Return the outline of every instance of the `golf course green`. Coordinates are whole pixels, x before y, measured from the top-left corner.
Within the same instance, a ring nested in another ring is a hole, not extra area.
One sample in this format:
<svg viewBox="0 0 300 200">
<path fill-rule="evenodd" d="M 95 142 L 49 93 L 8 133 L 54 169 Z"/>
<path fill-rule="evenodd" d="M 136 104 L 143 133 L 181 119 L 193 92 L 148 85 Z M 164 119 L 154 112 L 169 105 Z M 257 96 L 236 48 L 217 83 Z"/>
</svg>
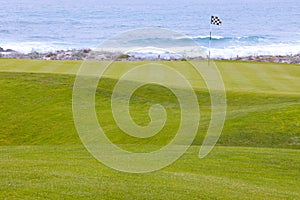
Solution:
<svg viewBox="0 0 300 200">
<path fill-rule="evenodd" d="M 205 158 L 199 159 L 198 154 L 210 121 L 211 109 L 210 97 L 204 81 L 197 77 L 187 61 L 158 61 L 162 64 L 177 68 L 188 75 L 197 95 L 201 114 L 200 124 L 197 135 L 188 151 L 173 164 L 158 171 L 142 174 L 133 174 L 116 171 L 100 163 L 85 149 L 75 128 L 72 111 L 72 94 L 74 82 L 82 61 L 60 61 L 0 59 L 0 199 L 300 199 L 300 65 L 230 61 L 214 61 L 223 79 L 227 98 L 227 113 L 224 128 L 216 146 Z M 180 122 L 180 107 L 173 93 L 161 86 L 148 84 L 138 89 L 130 100 L 130 112 L 136 124 L 147 125 L 150 119 L 148 115 L 149 108 L 154 104 L 162 104 L 166 109 L 168 118 L 163 129 L 156 135 L 149 138 L 141 139 L 124 134 L 115 123 L 111 110 L 110 99 L 119 74 L 135 66 L 147 63 L 147 61 L 123 62 L 119 61 L 113 63 L 112 69 L 100 80 L 95 97 L 95 105 L 99 122 L 112 142 L 124 149 L 135 152 L 147 152 L 159 149 L 172 140 Z"/>
</svg>

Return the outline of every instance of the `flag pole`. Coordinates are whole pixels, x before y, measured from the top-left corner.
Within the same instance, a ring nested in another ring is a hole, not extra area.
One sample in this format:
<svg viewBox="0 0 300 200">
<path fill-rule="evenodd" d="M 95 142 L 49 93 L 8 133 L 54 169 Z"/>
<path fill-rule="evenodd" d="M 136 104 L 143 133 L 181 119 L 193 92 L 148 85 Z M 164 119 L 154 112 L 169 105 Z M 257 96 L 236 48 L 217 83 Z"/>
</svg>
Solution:
<svg viewBox="0 0 300 200">
<path fill-rule="evenodd" d="M 208 60 L 210 63 L 211 55 L 211 47 L 212 33 L 212 25 L 210 20 L 210 30 L 209 43 L 209 51 Z"/>
<path fill-rule="evenodd" d="M 211 57 L 211 50 L 212 34 L 212 25 L 214 25 L 221 26 L 222 22 L 217 16 L 211 16 L 210 26 L 210 30 L 209 43 L 209 50 L 208 63 L 210 63 Z"/>
</svg>

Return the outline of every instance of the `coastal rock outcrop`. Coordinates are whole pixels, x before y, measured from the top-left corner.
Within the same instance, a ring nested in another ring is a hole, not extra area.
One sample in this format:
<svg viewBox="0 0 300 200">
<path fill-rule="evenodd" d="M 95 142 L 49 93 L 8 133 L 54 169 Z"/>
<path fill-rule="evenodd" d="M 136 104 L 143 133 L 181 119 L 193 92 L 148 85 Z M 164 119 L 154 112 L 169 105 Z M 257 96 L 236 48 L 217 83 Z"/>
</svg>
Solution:
<svg viewBox="0 0 300 200">
<path fill-rule="evenodd" d="M 150 58 L 145 58 L 132 55 L 124 54 L 121 52 L 113 52 L 103 51 L 101 52 L 93 51 L 90 49 L 86 49 L 60 50 L 52 52 L 42 53 L 37 52 L 33 52 L 25 54 L 26 53 L 20 53 L 11 49 L 4 49 L 0 46 L 0 57 L 5 58 L 29 59 L 48 60 L 97 60 L 101 61 L 106 60 L 118 60 L 125 61 L 146 60 Z M 237 57 L 229 59 L 219 58 L 215 60 L 239 60 L 243 61 L 264 62 L 284 63 L 291 64 L 300 64 L 300 54 L 295 55 L 280 55 L 276 56 L 270 55 L 250 56 L 244 57 Z M 187 59 L 193 60 L 204 59 L 199 57 L 189 58 Z M 159 60 L 165 60 L 164 58 L 158 57 L 152 59 Z M 169 58 L 169 60 L 179 60 L 174 58 Z M 186 60 L 185 58 L 182 59 Z"/>
<path fill-rule="evenodd" d="M 1 47 L 0 48 L 0 53 L 10 53 L 17 52 L 11 49 L 6 49 L 6 50 Z"/>
</svg>

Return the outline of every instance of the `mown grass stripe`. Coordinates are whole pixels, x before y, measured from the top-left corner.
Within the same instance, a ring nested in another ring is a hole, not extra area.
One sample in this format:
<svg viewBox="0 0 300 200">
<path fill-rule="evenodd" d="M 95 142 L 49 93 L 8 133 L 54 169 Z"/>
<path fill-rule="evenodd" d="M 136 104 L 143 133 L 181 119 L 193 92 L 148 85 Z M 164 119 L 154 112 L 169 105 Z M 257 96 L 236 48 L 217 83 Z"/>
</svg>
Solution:
<svg viewBox="0 0 300 200">
<path fill-rule="evenodd" d="M 264 67 L 257 65 L 248 65 L 250 64 L 244 66 L 254 71 L 254 73 L 257 77 L 257 80 L 261 80 L 259 81 L 263 82 L 257 85 L 264 85 L 269 86 L 269 90 L 284 91 L 288 91 L 291 89 L 288 86 L 281 83 L 281 80 L 275 79 L 277 78 L 273 76 L 273 68 L 269 67 Z M 267 88 L 266 86 L 266 90 L 268 90 Z"/>
<path fill-rule="evenodd" d="M 234 63 L 223 63 L 225 64 L 221 64 L 222 71 L 226 71 L 227 76 L 224 76 L 225 85 L 226 87 L 227 77 L 228 77 L 235 82 L 235 85 L 239 88 L 237 89 L 246 90 L 253 91 L 258 89 L 254 86 L 256 86 L 250 78 L 252 76 L 249 74 L 245 75 L 244 73 L 243 75 L 243 67 L 244 63 L 239 64 L 241 65 L 237 65 Z M 230 88 L 229 86 L 229 88 L 227 87 L 229 90 Z"/>
</svg>

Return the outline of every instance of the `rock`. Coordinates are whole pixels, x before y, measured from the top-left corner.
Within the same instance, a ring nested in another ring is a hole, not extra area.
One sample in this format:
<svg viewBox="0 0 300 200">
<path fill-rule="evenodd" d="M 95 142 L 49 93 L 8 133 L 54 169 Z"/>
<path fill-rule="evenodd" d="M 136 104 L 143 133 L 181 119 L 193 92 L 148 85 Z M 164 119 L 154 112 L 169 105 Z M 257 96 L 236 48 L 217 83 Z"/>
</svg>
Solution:
<svg viewBox="0 0 300 200">
<path fill-rule="evenodd" d="M 137 57 L 125 54 L 121 52 L 96 51 L 92 51 L 91 49 L 56 50 L 58 51 L 44 53 L 34 52 L 26 54 L 19 53 L 11 49 L 6 50 L 0 47 L 0 57 L 11 58 L 30 59 L 53 60 L 84 60 L 88 59 L 95 60 L 113 60 L 134 61 L 152 59 L 154 58 L 149 58 Z M 253 61 L 256 62 L 266 62 L 287 63 L 300 64 L 300 54 L 295 55 L 287 55 L 283 56 L 281 55 L 275 56 L 269 55 L 251 56 L 243 57 L 237 56 L 230 59 L 231 60 Z M 203 60 L 203 57 L 189 57 L 188 60 Z M 169 57 L 169 60 L 178 60 L 178 58 L 174 57 Z M 222 58 L 215 58 L 218 60 L 229 60 Z"/>
<path fill-rule="evenodd" d="M 6 50 L 1 47 L 0 48 L 0 52 L 3 53 L 17 53 L 17 51 L 10 49 L 6 49 Z"/>
<path fill-rule="evenodd" d="M 11 49 L 8 49 L 4 52 L 11 52 L 9 53 L 13 52 L 17 52 Z"/>
<path fill-rule="evenodd" d="M 83 53 L 88 54 L 86 53 L 90 53 L 91 49 L 85 49 L 84 48 Z"/>
</svg>

